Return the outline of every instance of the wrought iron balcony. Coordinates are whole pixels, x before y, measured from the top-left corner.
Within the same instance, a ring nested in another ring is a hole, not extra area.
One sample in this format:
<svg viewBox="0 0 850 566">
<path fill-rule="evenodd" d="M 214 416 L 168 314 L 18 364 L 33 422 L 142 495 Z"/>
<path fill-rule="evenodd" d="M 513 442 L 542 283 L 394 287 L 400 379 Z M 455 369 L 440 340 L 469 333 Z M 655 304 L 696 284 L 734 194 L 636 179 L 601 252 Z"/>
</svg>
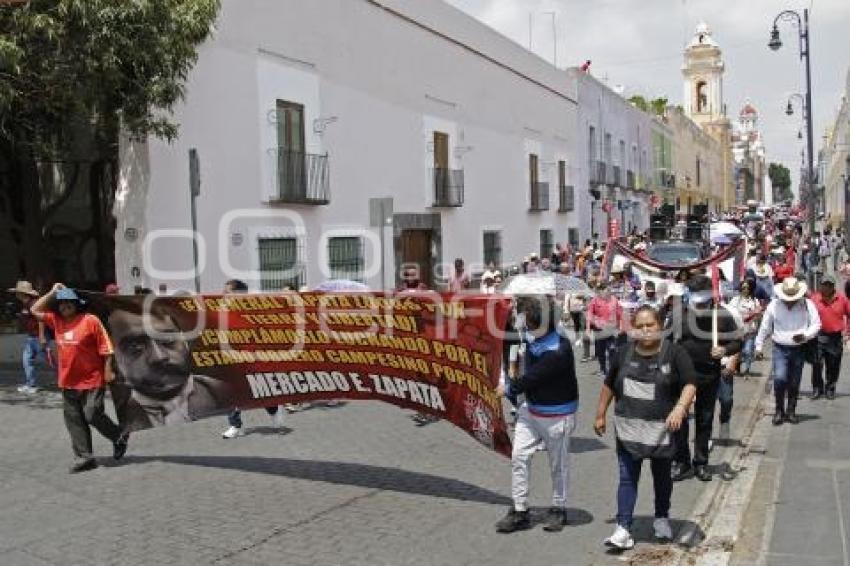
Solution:
<svg viewBox="0 0 850 566">
<path fill-rule="evenodd" d="M 589 164 L 589 179 L 590 183 L 600 185 L 606 183 L 606 177 L 607 167 L 604 161 L 591 160 Z"/>
<path fill-rule="evenodd" d="M 614 165 L 608 167 L 608 171 L 607 180 L 606 184 L 612 187 L 620 186 L 621 174 L 620 176 L 621 170 L 619 166 Z"/>
<path fill-rule="evenodd" d="M 633 171 L 631 170 L 627 170 L 626 173 L 626 188 L 629 189 L 634 189 L 636 188 L 635 183 L 635 175 Z"/>
<path fill-rule="evenodd" d="M 542 211 L 549 210 L 549 183 L 545 182 L 532 182 L 530 188 L 530 211 Z"/>
<path fill-rule="evenodd" d="M 281 203 L 325 205 L 330 203 L 329 171 L 328 155 L 315 155 L 283 148 L 277 148 L 276 153 L 276 166 L 277 196 L 271 201 Z"/>
<path fill-rule="evenodd" d="M 559 186 L 559 205 L 558 212 L 569 212 L 575 210 L 575 205 L 574 186 Z"/>
<path fill-rule="evenodd" d="M 433 207 L 459 207 L 463 206 L 464 200 L 464 171 L 442 168 L 434 168 L 432 171 L 434 194 Z"/>
</svg>

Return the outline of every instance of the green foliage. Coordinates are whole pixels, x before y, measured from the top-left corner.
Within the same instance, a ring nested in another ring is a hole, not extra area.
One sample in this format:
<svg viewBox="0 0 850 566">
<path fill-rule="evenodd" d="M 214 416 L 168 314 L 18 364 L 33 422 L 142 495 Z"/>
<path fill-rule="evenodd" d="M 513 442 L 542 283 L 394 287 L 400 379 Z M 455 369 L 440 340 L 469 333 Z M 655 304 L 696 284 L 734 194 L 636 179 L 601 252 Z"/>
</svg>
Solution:
<svg viewBox="0 0 850 566">
<path fill-rule="evenodd" d="M 646 99 L 646 98 L 640 95 L 634 95 L 627 100 L 631 103 L 636 107 L 641 110 L 645 112 L 649 112 L 649 104 Z"/>
<path fill-rule="evenodd" d="M 113 144 L 120 125 L 136 136 L 153 135 L 170 140 L 177 136 L 177 125 L 170 120 L 169 113 L 184 94 L 184 81 L 197 58 L 196 47 L 210 35 L 219 7 L 219 0 L 32 0 L 26 5 L 0 7 L 0 141 L 35 155 L 52 155 L 61 149 L 63 136 L 73 123 L 91 123 L 96 137 Z"/>
<path fill-rule="evenodd" d="M 789 169 L 783 165 L 778 163 L 769 163 L 768 174 L 770 178 L 775 198 L 781 201 L 788 200 L 793 198 L 793 194 L 791 190 L 791 179 Z"/>
<path fill-rule="evenodd" d="M 652 99 L 649 103 L 653 113 L 659 116 L 663 116 L 666 112 L 668 104 L 668 99 L 665 97 L 661 97 Z"/>
<path fill-rule="evenodd" d="M 771 163 L 768 172 L 773 188 L 774 194 L 774 198 L 780 201 L 789 200 L 793 199 L 793 194 L 791 188 L 791 183 L 790 172 L 788 168 L 780 164 L 775 163 Z"/>
</svg>

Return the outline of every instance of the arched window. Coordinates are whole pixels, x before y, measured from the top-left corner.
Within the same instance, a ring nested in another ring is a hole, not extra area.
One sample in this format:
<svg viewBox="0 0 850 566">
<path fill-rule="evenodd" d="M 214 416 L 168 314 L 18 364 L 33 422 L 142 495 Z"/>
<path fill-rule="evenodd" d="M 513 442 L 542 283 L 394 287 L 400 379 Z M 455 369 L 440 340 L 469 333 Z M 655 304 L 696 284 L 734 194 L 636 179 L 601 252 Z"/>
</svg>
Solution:
<svg viewBox="0 0 850 566">
<path fill-rule="evenodd" d="M 696 89 L 696 106 L 697 112 L 706 112 L 708 109 L 708 87 L 705 81 L 701 80 L 697 82 Z"/>
</svg>

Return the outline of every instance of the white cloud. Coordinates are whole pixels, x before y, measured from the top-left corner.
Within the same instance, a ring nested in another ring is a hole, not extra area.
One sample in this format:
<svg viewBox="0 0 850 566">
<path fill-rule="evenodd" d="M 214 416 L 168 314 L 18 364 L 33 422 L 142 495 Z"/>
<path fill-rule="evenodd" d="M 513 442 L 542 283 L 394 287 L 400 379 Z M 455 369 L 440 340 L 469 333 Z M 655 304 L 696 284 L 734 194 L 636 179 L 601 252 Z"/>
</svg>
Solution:
<svg viewBox="0 0 850 566">
<path fill-rule="evenodd" d="M 760 123 L 769 159 L 784 162 L 796 174 L 800 165 L 800 151 L 804 144 L 796 138 L 801 126 L 800 112 L 789 118 L 783 113 L 788 94 L 805 90 L 803 70 L 797 51 L 797 31 L 788 21 L 779 24 L 785 47 L 775 54 L 766 47 L 774 17 L 782 10 L 811 8 L 813 105 L 815 121 L 815 152 L 825 127 L 833 118 L 850 64 L 850 2 L 846 0 L 455 0 L 446 0 L 523 46 L 528 47 L 530 13 L 532 17 L 533 51 L 551 62 L 553 57 L 553 35 L 550 11 L 557 12 L 558 66 L 575 66 L 591 58 L 593 72 L 611 85 L 624 85 L 627 92 L 640 92 L 652 96 L 667 95 L 672 103 L 680 103 L 682 94 L 682 51 L 699 21 L 707 21 L 723 51 L 726 63 L 725 96 L 729 115 L 734 117 L 746 98 L 750 98 L 760 111 Z"/>
</svg>

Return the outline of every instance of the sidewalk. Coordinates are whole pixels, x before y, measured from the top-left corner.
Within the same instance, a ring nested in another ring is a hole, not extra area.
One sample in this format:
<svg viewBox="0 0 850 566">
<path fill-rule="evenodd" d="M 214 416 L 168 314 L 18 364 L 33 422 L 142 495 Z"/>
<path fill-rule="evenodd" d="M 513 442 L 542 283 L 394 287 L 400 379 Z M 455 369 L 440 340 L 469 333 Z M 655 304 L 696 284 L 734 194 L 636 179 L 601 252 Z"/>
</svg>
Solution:
<svg viewBox="0 0 850 566">
<path fill-rule="evenodd" d="M 830 566 L 850 566 L 850 540 L 848 534 L 850 515 L 850 351 L 845 349 L 837 398 L 832 401 L 807 399 L 811 389 L 810 370 L 804 371 L 803 396 L 798 407 L 802 423 L 771 428 L 765 447 L 765 455 L 760 466 L 740 542 L 733 555 L 732 565 L 761 564 L 775 566 L 789 566 L 803 564 Z"/>
</svg>

